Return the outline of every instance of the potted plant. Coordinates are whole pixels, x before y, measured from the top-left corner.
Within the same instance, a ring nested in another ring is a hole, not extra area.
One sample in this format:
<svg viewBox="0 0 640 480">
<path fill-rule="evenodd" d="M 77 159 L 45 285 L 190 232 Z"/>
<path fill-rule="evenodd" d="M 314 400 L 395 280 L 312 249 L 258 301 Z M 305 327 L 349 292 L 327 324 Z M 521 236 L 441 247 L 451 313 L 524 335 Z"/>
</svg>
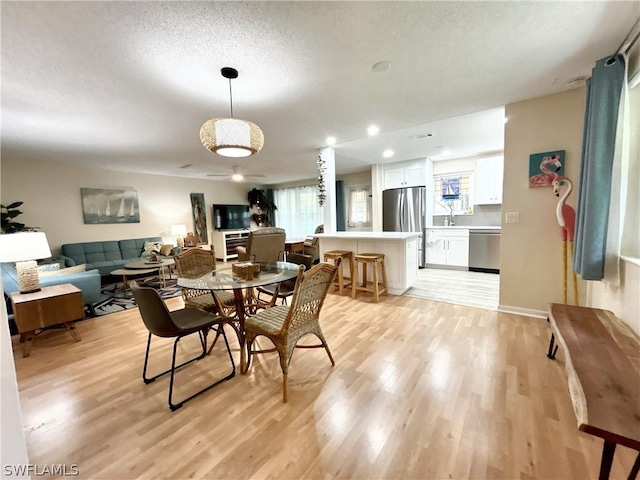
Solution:
<svg viewBox="0 0 640 480">
<path fill-rule="evenodd" d="M 14 221 L 14 218 L 24 213 L 18 209 L 24 202 L 18 201 L 5 206 L 6 205 L 0 205 L 0 218 L 1 220 L 0 227 L 3 233 L 7 234 L 20 232 L 26 230 L 31 230 L 33 227 L 28 227 L 22 223 Z"/>
<path fill-rule="evenodd" d="M 251 215 L 251 219 L 260 227 L 268 226 L 268 213 L 277 210 L 277 206 L 268 199 L 264 190 L 262 189 L 254 188 L 248 192 L 247 199 L 251 208 L 256 207 L 258 212 Z"/>
</svg>

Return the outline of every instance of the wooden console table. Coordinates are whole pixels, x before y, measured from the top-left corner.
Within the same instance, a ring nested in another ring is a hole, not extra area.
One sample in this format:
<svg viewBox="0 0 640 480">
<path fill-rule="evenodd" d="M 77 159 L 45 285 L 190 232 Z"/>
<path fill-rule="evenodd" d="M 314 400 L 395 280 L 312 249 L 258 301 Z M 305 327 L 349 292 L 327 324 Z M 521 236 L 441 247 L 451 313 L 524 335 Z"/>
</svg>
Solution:
<svg viewBox="0 0 640 480">
<path fill-rule="evenodd" d="M 554 360 L 558 347 L 556 341 L 563 349 L 570 393 L 579 430 L 604 439 L 599 478 L 608 480 L 617 443 L 640 452 L 640 338 L 610 311 L 562 304 L 550 304 L 548 320 L 553 328 L 547 356 Z M 640 470 L 640 453 L 629 475 L 630 480 L 635 478 Z"/>
<path fill-rule="evenodd" d="M 20 340 L 23 345 L 23 357 L 29 357 L 32 343 L 36 330 L 55 325 L 64 324 L 76 342 L 81 340 L 73 321 L 84 318 L 84 310 L 81 290 L 71 284 L 61 284 L 45 287 L 36 292 L 23 294 L 16 292 L 10 294 L 16 325 L 21 336 Z"/>
</svg>

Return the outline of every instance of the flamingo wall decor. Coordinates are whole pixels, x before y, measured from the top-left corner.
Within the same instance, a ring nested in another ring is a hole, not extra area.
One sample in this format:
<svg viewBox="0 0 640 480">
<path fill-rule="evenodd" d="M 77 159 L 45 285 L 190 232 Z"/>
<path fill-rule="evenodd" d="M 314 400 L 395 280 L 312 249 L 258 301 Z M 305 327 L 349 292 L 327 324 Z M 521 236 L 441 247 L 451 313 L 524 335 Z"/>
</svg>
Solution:
<svg viewBox="0 0 640 480">
<path fill-rule="evenodd" d="M 559 176 L 563 174 L 563 163 L 564 151 L 550 152 L 538 154 L 532 154 L 530 157 L 530 168 L 529 187 L 545 187 L 552 186 L 553 181 Z"/>
<path fill-rule="evenodd" d="M 566 204 L 567 199 L 573 190 L 573 184 L 571 180 L 564 176 L 556 176 L 552 184 L 554 193 L 559 199 L 556 209 L 556 215 L 558 223 L 561 228 L 561 233 L 563 245 L 563 301 L 566 305 L 568 298 L 567 290 L 568 286 L 567 276 L 568 262 L 567 248 L 568 246 L 571 259 L 573 260 L 574 248 L 575 221 L 576 215 L 575 211 L 571 206 Z M 574 295 L 575 305 L 579 305 L 579 296 L 577 278 L 576 274 L 571 267 L 573 279 Z M 561 193 L 561 187 L 566 187 L 565 193 Z"/>
</svg>

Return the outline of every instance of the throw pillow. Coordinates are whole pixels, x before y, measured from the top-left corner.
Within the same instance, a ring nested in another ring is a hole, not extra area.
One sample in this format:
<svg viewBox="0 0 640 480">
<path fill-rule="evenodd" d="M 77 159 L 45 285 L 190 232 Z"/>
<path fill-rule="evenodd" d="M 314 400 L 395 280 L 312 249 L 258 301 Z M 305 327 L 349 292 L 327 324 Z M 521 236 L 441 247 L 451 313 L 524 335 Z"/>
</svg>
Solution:
<svg viewBox="0 0 640 480">
<path fill-rule="evenodd" d="M 58 263 L 51 263 L 47 264 L 42 264 L 37 267 L 39 273 L 42 272 L 52 271 L 56 271 L 60 269 L 60 264 Z"/>
<path fill-rule="evenodd" d="M 161 249 L 162 245 L 160 242 L 145 242 L 143 249 L 142 256 L 145 257 L 150 257 L 151 255 L 159 253 Z"/>
<path fill-rule="evenodd" d="M 86 271 L 86 264 L 83 264 L 52 271 L 45 271 L 39 272 L 39 278 L 54 276 L 60 275 L 64 275 L 76 273 L 80 273 Z"/>
<path fill-rule="evenodd" d="M 162 244 L 161 246 L 160 253 L 161 255 L 166 256 L 170 256 L 174 247 L 173 245 L 167 244 Z"/>
</svg>

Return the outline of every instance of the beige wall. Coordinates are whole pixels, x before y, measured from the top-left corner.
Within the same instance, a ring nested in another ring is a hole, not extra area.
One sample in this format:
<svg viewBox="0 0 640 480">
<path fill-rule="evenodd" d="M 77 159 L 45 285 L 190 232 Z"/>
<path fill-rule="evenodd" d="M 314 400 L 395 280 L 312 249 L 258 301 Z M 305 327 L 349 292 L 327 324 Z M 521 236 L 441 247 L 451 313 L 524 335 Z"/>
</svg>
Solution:
<svg viewBox="0 0 640 480">
<path fill-rule="evenodd" d="M 170 237 L 171 224 L 184 223 L 190 231 L 194 228 L 191 214 L 190 193 L 204 193 L 209 234 L 211 242 L 211 204 L 216 203 L 230 203 L 247 204 L 246 196 L 252 185 L 237 183 L 143 174 L 135 174 L 70 166 L 48 162 L 2 159 L 1 166 L 2 173 L 0 198 L 3 205 L 17 200 L 25 202 L 21 209 L 24 213 L 18 219 L 27 225 L 39 227 L 45 232 L 54 255 L 58 252 L 61 244 L 88 241 L 114 240 L 152 236 Z M 84 225 L 80 187 L 109 188 L 131 187 L 137 190 L 140 208 L 140 224 L 126 224 Z"/>
<path fill-rule="evenodd" d="M 507 105 L 505 112 L 508 121 L 505 127 L 505 157 L 502 213 L 500 307 L 505 310 L 546 312 L 548 303 L 563 302 L 562 242 L 555 214 L 557 200 L 551 188 L 528 188 L 529 164 L 529 154 L 557 150 L 566 150 L 565 173 L 577 185 L 579 177 L 582 132 L 586 88 L 580 88 L 552 95 Z M 508 224 L 503 221 L 507 212 L 519 212 L 519 224 Z M 567 203 L 575 208 L 577 196 L 575 189 Z M 569 274 L 569 302 L 572 303 L 571 278 Z M 580 282 L 581 297 L 585 297 L 585 283 Z"/>
<path fill-rule="evenodd" d="M 620 285 L 618 286 L 603 282 L 588 282 L 589 286 L 588 306 L 605 309 L 611 311 L 628 325 L 640 336 L 640 265 L 639 261 L 623 260 L 620 266 Z"/>
</svg>

